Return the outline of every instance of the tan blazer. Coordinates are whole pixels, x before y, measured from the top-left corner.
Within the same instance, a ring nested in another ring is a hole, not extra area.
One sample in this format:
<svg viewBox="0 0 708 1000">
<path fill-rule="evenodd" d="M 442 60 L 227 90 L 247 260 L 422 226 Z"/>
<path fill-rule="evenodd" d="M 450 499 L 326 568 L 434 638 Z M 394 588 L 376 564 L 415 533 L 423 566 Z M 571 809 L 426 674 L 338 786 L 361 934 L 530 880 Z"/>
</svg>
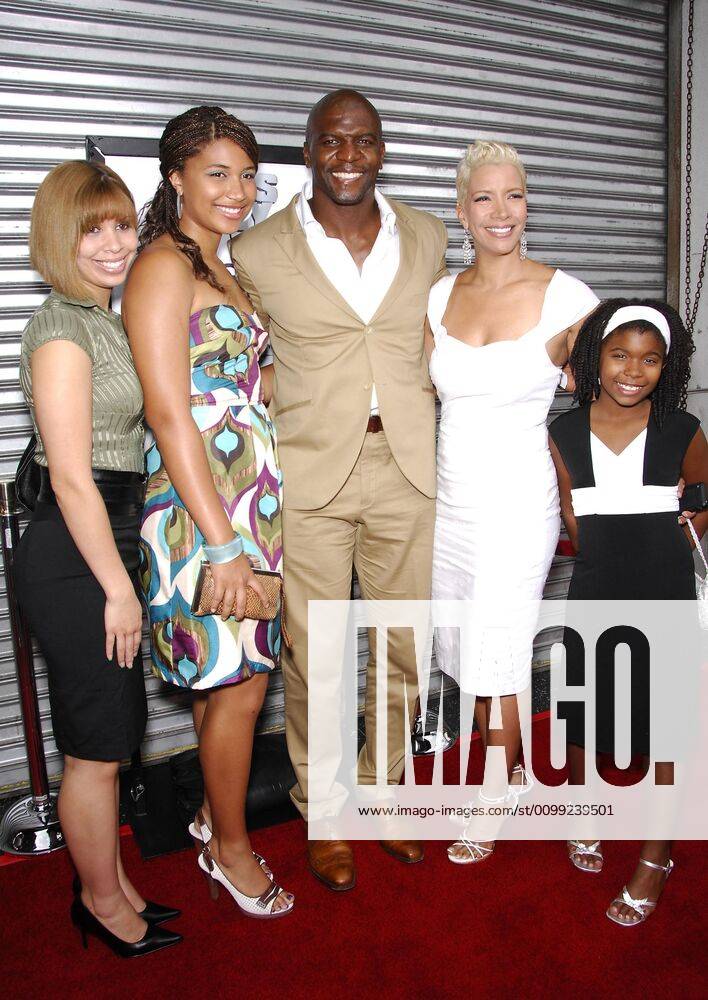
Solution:
<svg viewBox="0 0 708 1000">
<path fill-rule="evenodd" d="M 388 292 L 370 323 L 365 325 L 324 274 L 314 258 L 296 214 L 296 197 L 289 206 L 232 241 L 232 256 L 239 281 L 269 332 L 275 359 L 274 391 L 271 409 L 278 436 L 278 450 L 284 478 L 284 503 L 290 508 L 305 510 L 323 508 L 343 486 L 357 459 L 369 420 L 372 383 L 376 384 L 381 417 L 391 452 L 405 477 L 425 496 L 435 496 L 434 392 L 424 351 L 423 330 L 430 287 L 446 272 L 444 259 L 447 237 L 444 225 L 432 215 L 391 200 L 400 235 L 400 266 Z"/>
</svg>

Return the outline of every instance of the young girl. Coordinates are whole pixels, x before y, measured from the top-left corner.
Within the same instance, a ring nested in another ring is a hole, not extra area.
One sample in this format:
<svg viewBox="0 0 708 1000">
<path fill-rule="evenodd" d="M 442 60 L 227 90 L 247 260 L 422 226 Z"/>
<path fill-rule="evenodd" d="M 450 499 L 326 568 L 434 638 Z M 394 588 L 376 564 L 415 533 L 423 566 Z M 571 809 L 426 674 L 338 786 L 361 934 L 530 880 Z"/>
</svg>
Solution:
<svg viewBox="0 0 708 1000">
<path fill-rule="evenodd" d="M 708 481 L 708 446 L 697 418 L 685 412 L 693 343 L 676 311 L 662 302 L 614 299 L 601 304 L 583 324 L 570 359 L 580 407 L 563 414 L 550 427 L 551 449 L 557 471 L 563 519 L 577 555 L 569 592 L 569 600 L 695 600 L 695 583 L 690 530 L 679 525 L 678 479 L 689 484 Z M 673 864 L 668 840 L 643 843 L 638 866 L 628 884 L 607 910 L 607 917 L 622 926 L 632 926 L 643 921 L 654 909 Z M 596 663 L 597 702 L 596 750 L 614 752 L 613 667 L 611 659 Z M 649 756 L 649 690 L 645 679 L 632 670 L 632 752 Z M 567 719 L 571 784 L 584 783 L 584 736 L 582 719 Z M 600 872 L 603 860 L 600 842 L 568 841 L 570 861 L 582 871 Z M 673 765 L 657 763 L 657 783 L 673 783 Z M 708 526 L 708 513 L 698 514 L 692 521 L 699 538 Z M 569 682 L 575 668 L 569 658 Z"/>
</svg>

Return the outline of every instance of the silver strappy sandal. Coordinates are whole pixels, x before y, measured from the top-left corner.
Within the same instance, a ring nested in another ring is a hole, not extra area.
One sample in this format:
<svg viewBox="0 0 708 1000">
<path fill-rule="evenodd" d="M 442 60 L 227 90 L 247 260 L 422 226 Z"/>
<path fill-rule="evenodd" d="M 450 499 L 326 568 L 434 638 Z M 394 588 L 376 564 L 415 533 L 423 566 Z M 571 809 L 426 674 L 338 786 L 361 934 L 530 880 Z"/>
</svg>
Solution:
<svg viewBox="0 0 708 1000">
<path fill-rule="evenodd" d="M 491 847 L 483 846 L 485 842 L 469 839 L 466 835 L 469 823 L 461 838 L 449 846 L 447 850 L 448 857 L 451 862 L 457 864 L 476 864 L 490 857 L 494 852 L 495 846 L 493 842 Z M 527 781 L 533 783 L 520 764 L 516 766 L 521 769 L 524 776 L 523 785 L 508 785 L 506 795 L 495 797 L 487 796 L 480 787 L 477 797 L 479 802 L 488 805 L 517 804 L 520 790 L 527 791 L 531 788 L 524 787 Z M 455 856 L 452 852 L 456 849 L 467 852 L 461 857 Z"/>
<path fill-rule="evenodd" d="M 629 927 L 638 925 L 646 920 L 656 907 L 658 900 L 652 901 L 647 898 L 637 899 L 632 897 L 625 885 L 620 896 L 616 897 L 610 905 L 623 904 L 628 906 L 638 914 L 638 920 L 624 920 L 611 912 L 609 907 L 605 915 L 612 921 L 621 926 Z M 664 872 L 667 880 L 674 867 L 674 862 L 670 858 L 666 867 L 640 858 L 640 863 L 652 869 Z"/>
<path fill-rule="evenodd" d="M 573 865 L 579 870 L 585 872 L 598 873 L 602 871 L 604 861 L 604 857 L 600 847 L 600 839 L 588 845 L 582 841 L 574 840 L 567 840 L 568 856 Z M 598 867 L 592 867 L 586 866 L 580 863 L 580 859 L 587 857 L 596 858 L 599 862 Z"/>
<path fill-rule="evenodd" d="M 494 845 L 490 848 L 485 846 L 480 842 L 470 841 L 463 835 L 460 840 L 456 841 L 447 848 L 448 859 L 453 863 L 463 865 L 480 863 L 494 853 Z M 452 852 L 456 849 L 460 850 L 463 849 L 467 852 L 465 856 L 455 856 Z"/>
<path fill-rule="evenodd" d="M 519 762 L 512 770 L 511 776 L 520 775 L 520 782 L 517 784 L 511 783 L 509 788 L 513 788 L 517 795 L 524 795 L 531 791 L 534 785 L 534 782 L 531 776 Z"/>
</svg>

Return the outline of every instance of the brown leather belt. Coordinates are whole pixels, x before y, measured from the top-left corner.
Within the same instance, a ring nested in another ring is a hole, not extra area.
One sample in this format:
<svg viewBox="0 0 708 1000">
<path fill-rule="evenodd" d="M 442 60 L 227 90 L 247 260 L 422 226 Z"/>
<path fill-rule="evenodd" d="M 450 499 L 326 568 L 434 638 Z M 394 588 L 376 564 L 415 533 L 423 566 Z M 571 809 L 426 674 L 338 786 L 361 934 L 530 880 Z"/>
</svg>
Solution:
<svg viewBox="0 0 708 1000">
<path fill-rule="evenodd" d="M 372 433 L 377 433 L 383 431 L 383 426 L 381 418 L 379 415 L 371 415 L 368 421 L 366 431 Z"/>
</svg>

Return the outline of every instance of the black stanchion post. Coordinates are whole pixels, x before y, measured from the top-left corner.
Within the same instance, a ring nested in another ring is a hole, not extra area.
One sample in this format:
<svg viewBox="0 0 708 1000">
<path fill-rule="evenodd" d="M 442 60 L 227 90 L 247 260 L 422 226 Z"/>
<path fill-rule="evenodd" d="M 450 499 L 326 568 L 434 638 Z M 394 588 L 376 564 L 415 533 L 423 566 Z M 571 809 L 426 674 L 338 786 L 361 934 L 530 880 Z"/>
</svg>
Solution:
<svg viewBox="0 0 708 1000">
<path fill-rule="evenodd" d="M 0 481 L 0 528 L 8 607 L 16 665 L 32 795 L 14 803 L 4 815 L 0 824 L 0 849 L 14 854 L 31 855 L 46 853 L 65 846 L 56 812 L 56 794 L 50 793 L 43 744 L 29 628 L 17 602 L 15 588 L 13 558 L 20 537 L 19 518 L 22 508 L 16 498 L 14 481 Z"/>
</svg>

